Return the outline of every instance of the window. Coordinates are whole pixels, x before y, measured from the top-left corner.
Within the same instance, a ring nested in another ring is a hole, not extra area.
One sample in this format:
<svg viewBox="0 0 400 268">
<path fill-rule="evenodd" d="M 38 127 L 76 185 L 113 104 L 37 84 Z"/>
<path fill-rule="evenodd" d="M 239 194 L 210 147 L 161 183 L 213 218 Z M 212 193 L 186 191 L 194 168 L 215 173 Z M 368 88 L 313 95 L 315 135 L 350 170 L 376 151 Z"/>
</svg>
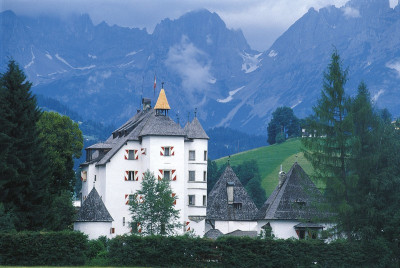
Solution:
<svg viewBox="0 0 400 268">
<path fill-rule="evenodd" d="M 110 234 L 114 234 L 115 232 L 115 228 L 111 228 L 110 230 Z"/>
<path fill-rule="evenodd" d="M 96 178 L 97 178 L 95 174 L 94 178 L 94 182 L 96 182 Z"/>
<path fill-rule="evenodd" d="M 191 195 L 187 196 L 189 197 L 189 206 L 194 206 L 195 204 L 195 195 Z"/>
<path fill-rule="evenodd" d="M 207 206 L 207 199 L 206 195 L 203 195 L 203 206 Z"/>
<path fill-rule="evenodd" d="M 84 182 L 88 181 L 87 180 L 87 171 L 81 171 L 81 180 Z"/>
<path fill-rule="evenodd" d="M 207 173 L 205 170 L 203 173 L 203 181 L 206 182 L 207 180 Z"/>
<path fill-rule="evenodd" d="M 127 171 L 127 173 L 125 179 L 128 181 L 134 181 L 135 179 L 135 171 Z"/>
<path fill-rule="evenodd" d="M 305 239 L 305 230 L 299 230 L 299 239 Z"/>
<path fill-rule="evenodd" d="M 136 201 L 136 195 L 134 194 L 130 194 L 129 197 L 129 202 L 127 204 L 129 205 L 130 202 Z"/>
<path fill-rule="evenodd" d="M 163 179 L 168 180 L 170 180 L 171 176 L 170 177 L 171 172 L 169 171 L 165 171 L 164 169 L 164 174 Z"/>
<path fill-rule="evenodd" d="M 125 217 L 123 217 L 122 225 L 125 226 Z"/>
<path fill-rule="evenodd" d="M 205 149 L 204 154 L 204 161 L 207 161 L 207 151 Z"/>
<path fill-rule="evenodd" d="M 138 150 L 128 150 L 128 160 L 137 160 L 137 158 L 135 156 L 135 152 Z"/>
<path fill-rule="evenodd" d="M 189 181 L 195 181 L 195 171 L 189 171 Z"/>
<path fill-rule="evenodd" d="M 242 208 L 242 203 L 235 203 L 233 204 L 235 209 L 241 210 Z"/>
<path fill-rule="evenodd" d="M 170 147 L 164 147 L 164 156 L 170 156 Z"/>
<path fill-rule="evenodd" d="M 195 151 L 194 150 L 190 150 L 189 153 L 189 159 L 190 161 L 194 161 L 195 159 Z"/>
</svg>

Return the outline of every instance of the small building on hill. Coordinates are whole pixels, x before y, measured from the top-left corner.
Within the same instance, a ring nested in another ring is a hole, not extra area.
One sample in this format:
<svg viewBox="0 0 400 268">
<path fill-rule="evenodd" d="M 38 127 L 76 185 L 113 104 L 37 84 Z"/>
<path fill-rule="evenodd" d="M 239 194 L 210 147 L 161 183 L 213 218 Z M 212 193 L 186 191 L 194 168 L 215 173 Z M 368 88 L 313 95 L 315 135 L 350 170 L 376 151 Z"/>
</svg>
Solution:
<svg viewBox="0 0 400 268">
<path fill-rule="evenodd" d="M 255 219 L 257 212 L 257 208 L 231 167 L 229 164 L 209 194 L 207 207 L 206 228 L 206 232 L 212 229 L 218 230 L 223 234 L 233 233 L 234 236 L 238 233 L 246 235 L 244 232 L 251 232 L 252 236 L 257 229 L 257 222 Z M 210 233 L 215 235 L 215 230 Z M 234 232 L 238 230 L 241 232 Z"/>
<path fill-rule="evenodd" d="M 295 162 L 287 174 L 281 170 L 279 174 L 279 184 L 258 212 L 256 216 L 258 223 L 258 231 L 270 229 L 275 237 L 286 239 L 293 237 L 301 239 L 310 238 L 316 238 L 321 230 L 327 226 L 324 222 L 329 215 L 329 213 L 322 211 L 320 205 L 325 202 L 322 194 L 297 162 Z"/>
</svg>

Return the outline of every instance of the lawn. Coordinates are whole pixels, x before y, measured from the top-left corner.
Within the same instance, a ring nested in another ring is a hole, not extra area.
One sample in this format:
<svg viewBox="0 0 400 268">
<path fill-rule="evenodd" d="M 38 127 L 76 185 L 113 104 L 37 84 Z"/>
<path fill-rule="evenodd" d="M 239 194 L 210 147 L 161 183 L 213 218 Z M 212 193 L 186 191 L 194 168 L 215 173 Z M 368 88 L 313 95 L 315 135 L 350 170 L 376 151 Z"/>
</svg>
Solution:
<svg viewBox="0 0 400 268">
<path fill-rule="evenodd" d="M 284 171 L 287 173 L 295 161 L 297 161 L 307 174 L 311 175 L 313 171 L 311 164 L 305 159 L 303 154 L 301 151 L 301 142 L 300 138 L 290 139 L 281 144 L 276 144 L 262 147 L 232 155 L 231 154 L 230 162 L 232 167 L 245 161 L 254 159 L 257 162 L 262 180 L 262 186 L 265 190 L 268 197 L 278 184 L 278 174 L 280 170 L 280 166 L 281 164 Z M 227 162 L 228 157 L 224 157 L 216 160 L 217 164 L 220 165 Z M 319 181 L 317 183 L 317 187 L 321 189 L 325 186 Z"/>
</svg>

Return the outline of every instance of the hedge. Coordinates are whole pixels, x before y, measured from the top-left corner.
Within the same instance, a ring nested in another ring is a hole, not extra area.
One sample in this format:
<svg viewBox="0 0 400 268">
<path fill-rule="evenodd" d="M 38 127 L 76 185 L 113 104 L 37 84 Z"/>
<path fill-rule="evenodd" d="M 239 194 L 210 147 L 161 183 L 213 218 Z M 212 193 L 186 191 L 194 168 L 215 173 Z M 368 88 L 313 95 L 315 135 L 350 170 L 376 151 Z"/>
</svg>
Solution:
<svg viewBox="0 0 400 268">
<path fill-rule="evenodd" d="M 0 234 L 0 265 L 6 265 L 33 266 L 37 265 L 66 266 L 80 265 L 111 266 L 195 267 L 399 267 L 398 244 L 388 242 L 382 239 L 367 241 L 350 242 L 345 240 L 340 240 L 329 243 L 317 240 L 300 240 L 290 239 L 286 240 L 258 239 L 243 237 L 221 237 L 215 241 L 203 238 L 193 238 L 186 236 L 165 237 L 157 236 L 142 237 L 134 235 L 118 236 L 110 240 L 103 237 L 101 239 L 88 241 L 86 235 L 78 232 L 63 231 L 65 232 L 28 232 L 5 234 Z"/>
<path fill-rule="evenodd" d="M 232 237 L 224 237 L 215 241 L 199 238 L 177 237 L 157 237 L 120 236 L 109 241 L 108 265 L 119 266 L 170 266 L 193 267 L 215 266 L 230 267 L 308 267 L 312 266 L 323 267 L 398 267 L 398 258 L 394 255 L 385 242 L 380 240 L 365 242 L 349 242 L 344 240 L 327 243 L 316 240 L 268 240 Z"/>
<path fill-rule="evenodd" d="M 88 244 L 87 236 L 79 232 L 65 231 L 60 232 L 30 232 L 8 233 L 0 233 L 0 265 L 7 265 L 30 266 L 41 265 L 56 266 L 79 265 L 83 265 L 86 259 L 87 242 Z"/>
</svg>

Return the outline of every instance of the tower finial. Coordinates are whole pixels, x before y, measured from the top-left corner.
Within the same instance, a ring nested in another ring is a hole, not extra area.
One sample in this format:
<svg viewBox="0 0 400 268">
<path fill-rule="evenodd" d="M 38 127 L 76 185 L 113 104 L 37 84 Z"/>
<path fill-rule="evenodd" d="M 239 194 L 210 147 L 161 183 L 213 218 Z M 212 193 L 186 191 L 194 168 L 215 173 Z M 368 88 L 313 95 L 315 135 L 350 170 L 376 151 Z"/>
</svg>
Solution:
<svg viewBox="0 0 400 268">
<path fill-rule="evenodd" d="M 282 163 L 280 166 L 280 172 L 282 172 Z"/>
<path fill-rule="evenodd" d="M 162 82 L 162 90 L 164 87 L 164 82 Z"/>
<path fill-rule="evenodd" d="M 228 166 L 230 166 L 230 158 L 231 156 L 229 154 L 228 159 Z"/>
<path fill-rule="evenodd" d="M 194 115 L 195 119 L 197 116 L 197 108 L 195 108 Z"/>
<path fill-rule="evenodd" d="M 190 112 L 188 112 L 187 122 L 189 123 L 190 121 Z"/>
</svg>

